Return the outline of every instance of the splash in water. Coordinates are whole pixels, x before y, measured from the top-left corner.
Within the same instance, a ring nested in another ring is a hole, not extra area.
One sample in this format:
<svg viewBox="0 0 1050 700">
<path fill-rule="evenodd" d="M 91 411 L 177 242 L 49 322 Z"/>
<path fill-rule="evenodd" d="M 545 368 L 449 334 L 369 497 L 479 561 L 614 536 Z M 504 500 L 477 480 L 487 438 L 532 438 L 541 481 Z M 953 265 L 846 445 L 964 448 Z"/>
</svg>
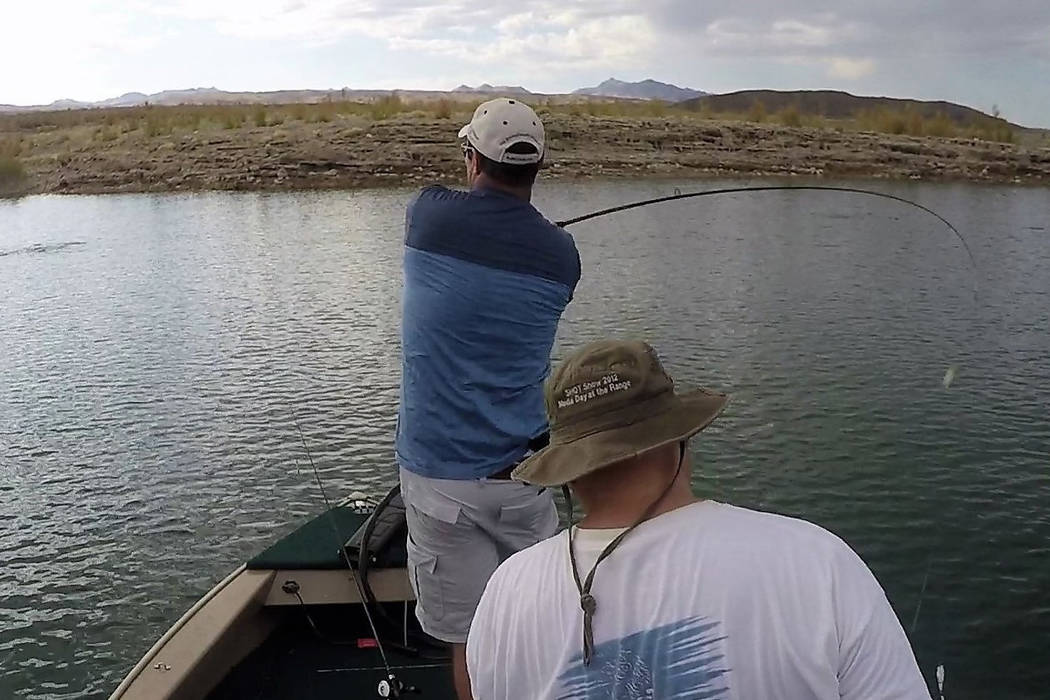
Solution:
<svg viewBox="0 0 1050 700">
<path fill-rule="evenodd" d="M 23 254 L 46 253 L 56 252 L 70 247 L 77 246 L 86 245 L 85 241 L 71 241 L 53 244 L 43 244 L 39 243 L 17 249 L 5 250 L 0 250 L 0 257 Z"/>
</svg>

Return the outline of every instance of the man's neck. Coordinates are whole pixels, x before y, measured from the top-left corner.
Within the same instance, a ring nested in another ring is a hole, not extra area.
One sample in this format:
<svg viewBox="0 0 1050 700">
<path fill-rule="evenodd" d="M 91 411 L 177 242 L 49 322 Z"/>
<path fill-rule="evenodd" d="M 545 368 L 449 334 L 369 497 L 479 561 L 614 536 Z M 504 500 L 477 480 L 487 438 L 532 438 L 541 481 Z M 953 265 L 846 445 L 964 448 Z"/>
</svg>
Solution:
<svg viewBox="0 0 1050 700">
<path fill-rule="evenodd" d="M 578 524 L 580 528 L 593 529 L 626 528 L 635 524 L 651 506 L 653 499 L 657 497 L 662 488 L 653 493 L 640 494 L 636 491 L 623 491 L 610 493 L 601 498 L 595 499 L 590 508 L 586 508 L 587 514 Z M 649 519 L 703 500 L 693 495 L 687 480 L 680 479 L 649 513 Z"/>
<path fill-rule="evenodd" d="M 476 190 L 483 189 L 496 191 L 505 194 L 509 195 L 527 202 L 531 202 L 531 196 L 532 192 L 531 188 L 517 188 L 508 186 L 493 180 L 483 173 L 478 175 L 472 184 L 471 189 Z"/>
</svg>

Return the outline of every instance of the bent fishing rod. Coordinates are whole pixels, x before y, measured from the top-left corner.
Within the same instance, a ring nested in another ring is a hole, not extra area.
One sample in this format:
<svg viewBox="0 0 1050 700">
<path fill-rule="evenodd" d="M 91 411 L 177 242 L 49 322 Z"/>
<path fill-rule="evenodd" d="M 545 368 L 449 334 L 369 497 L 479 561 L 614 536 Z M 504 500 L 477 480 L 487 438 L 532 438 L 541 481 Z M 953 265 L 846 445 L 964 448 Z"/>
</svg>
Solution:
<svg viewBox="0 0 1050 700">
<path fill-rule="evenodd" d="M 812 185 L 768 185 L 766 186 L 748 186 L 696 191 L 684 193 L 676 190 L 675 194 L 623 204 L 556 222 L 559 227 L 566 227 L 597 218 L 642 207 L 674 201 L 718 195 L 751 192 L 782 191 L 824 191 L 857 194 L 897 201 L 921 210 L 933 216 L 945 225 L 960 242 L 968 257 L 975 272 L 978 268 L 972 251 L 966 240 L 954 225 L 936 211 L 907 198 L 887 193 L 859 188 L 836 186 Z M 977 292 L 975 279 L 974 295 L 976 299 Z"/>
<path fill-rule="evenodd" d="M 675 201 L 727 194 L 776 191 L 819 191 L 857 194 L 899 202 L 918 209 L 931 215 L 946 226 L 958 240 L 967 255 L 974 273 L 973 298 L 975 306 L 978 300 L 978 266 L 969 244 L 958 229 L 944 217 L 935 211 L 912 200 L 893 194 L 860 188 L 824 185 L 766 185 L 764 186 L 745 186 L 696 191 L 683 193 L 676 189 L 674 194 L 624 204 L 604 209 L 556 222 L 556 225 L 563 228 L 594 219 L 638 208 Z M 957 373 L 957 366 L 951 365 L 947 369 L 942 382 L 945 388 L 949 388 Z"/>
<path fill-rule="evenodd" d="M 593 219 L 638 208 L 674 201 L 726 194 L 777 191 L 823 191 L 865 195 L 903 203 L 932 215 L 949 229 L 960 242 L 968 257 L 974 273 L 973 299 L 975 306 L 978 301 L 977 263 L 969 245 L 958 229 L 939 213 L 921 204 L 903 197 L 883 192 L 851 187 L 815 185 L 769 185 L 723 188 L 683 193 L 676 189 L 674 194 L 623 204 L 556 222 L 562 228 Z M 910 630 L 913 635 L 917 627 L 924 598 L 926 594 L 934 556 L 930 554 Z M 945 676 L 944 665 L 937 665 L 935 677 L 939 695 L 943 699 L 943 688 Z M 957 366 L 951 365 L 947 369 L 942 382 L 944 388 L 949 389 L 957 373 Z M 939 520 L 935 539 L 939 540 L 941 524 Z"/>
</svg>

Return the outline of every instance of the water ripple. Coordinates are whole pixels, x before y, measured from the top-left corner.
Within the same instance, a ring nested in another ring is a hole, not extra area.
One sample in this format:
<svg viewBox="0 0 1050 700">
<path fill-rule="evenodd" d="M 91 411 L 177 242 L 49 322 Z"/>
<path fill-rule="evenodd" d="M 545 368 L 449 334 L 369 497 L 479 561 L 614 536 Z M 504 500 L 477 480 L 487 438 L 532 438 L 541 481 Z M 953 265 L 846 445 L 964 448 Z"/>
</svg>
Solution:
<svg viewBox="0 0 1050 700">
<path fill-rule="evenodd" d="M 172 621 L 236 564 L 322 507 L 293 421 L 297 417 L 329 494 L 377 490 L 393 482 L 392 445 L 399 376 L 400 245 L 405 191 L 397 192 L 32 198 L 0 211 L 1 250 L 47 252 L 83 242 L 63 255 L 0 254 L 0 670 L 0 698 L 102 698 Z M 897 185 L 895 193 L 917 198 L 962 225 L 980 264 L 980 304 L 972 300 L 973 273 L 950 235 L 922 216 L 827 194 L 732 198 L 632 212 L 576 228 L 585 274 L 554 349 L 556 358 L 585 341 L 608 335 L 645 336 L 659 349 L 681 385 L 712 385 L 735 395 L 729 411 L 696 442 L 697 490 L 711 497 L 806 517 L 842 535 L 869 561 L 905 624 L 910 624 L 927 567 L 932 575 L 913 640 L 924 671 L 946 664 L 954 698 L 1036 698 L 1050 683 L 1041 647 L 1050 634 L 1050 512 L 1050 425 L 1044 415 L 1050 403 L 1050 241 L 1032 222 L 1050 220 L 1046 194 L 1024 189 Z M 562 186 L 541 191 L 541 206 L 553 219 L 669 191 L 673 184 L 620 182 Z M 952 362 L 961 368 L 953 389 L 944 392 L 940 378 Z"/>
</svg>

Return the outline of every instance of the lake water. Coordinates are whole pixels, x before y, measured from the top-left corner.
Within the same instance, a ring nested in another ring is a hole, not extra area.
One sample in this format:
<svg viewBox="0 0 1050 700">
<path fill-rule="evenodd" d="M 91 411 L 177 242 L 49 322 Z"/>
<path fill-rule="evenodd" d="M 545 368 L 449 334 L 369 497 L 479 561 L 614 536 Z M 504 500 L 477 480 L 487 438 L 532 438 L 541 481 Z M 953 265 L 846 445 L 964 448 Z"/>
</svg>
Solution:
<svg viewBox="0 0 1050 700">
<path fill-rule="evenodd" d="M 298 415 L 330 495 L 380 490 L 394 481 L 391 441 L 397 403 L 401 229 L 408 191 L 29 198 L 0 204 L 0 698 L 103 698 L 172 621 L 238 563 L 322 508 L 292 418 Z M 645 337 L 656 346 L 681 385 L 705 384 L 735 395 L 726 415 L 694 442 L 698 494 L 808 518 L 843 536 L 870 562 L 911 636 L 924 673 L 945 665 L 947 698 L 1046 698 L 1050 628 L 1050 191 L 1037 189 L 881 182 L 874 187 L 917 200 L 957 223 L 978 259 L 976 273 L 952 234 L 931 216 L 892 202 L 828 193 L 771 193 L 702 199 L 634 211 L 574 227 L 585 274 L 561 328 L 555 357 L 583 342 L 608 335 Z M 620 182 L 561 184 L 540 189 L 537 205 L 553 219 L 712 183 Z M 946 391 L 941 380 L 950 364 L 959 365 L 955 383 Z"/>
</svg>

